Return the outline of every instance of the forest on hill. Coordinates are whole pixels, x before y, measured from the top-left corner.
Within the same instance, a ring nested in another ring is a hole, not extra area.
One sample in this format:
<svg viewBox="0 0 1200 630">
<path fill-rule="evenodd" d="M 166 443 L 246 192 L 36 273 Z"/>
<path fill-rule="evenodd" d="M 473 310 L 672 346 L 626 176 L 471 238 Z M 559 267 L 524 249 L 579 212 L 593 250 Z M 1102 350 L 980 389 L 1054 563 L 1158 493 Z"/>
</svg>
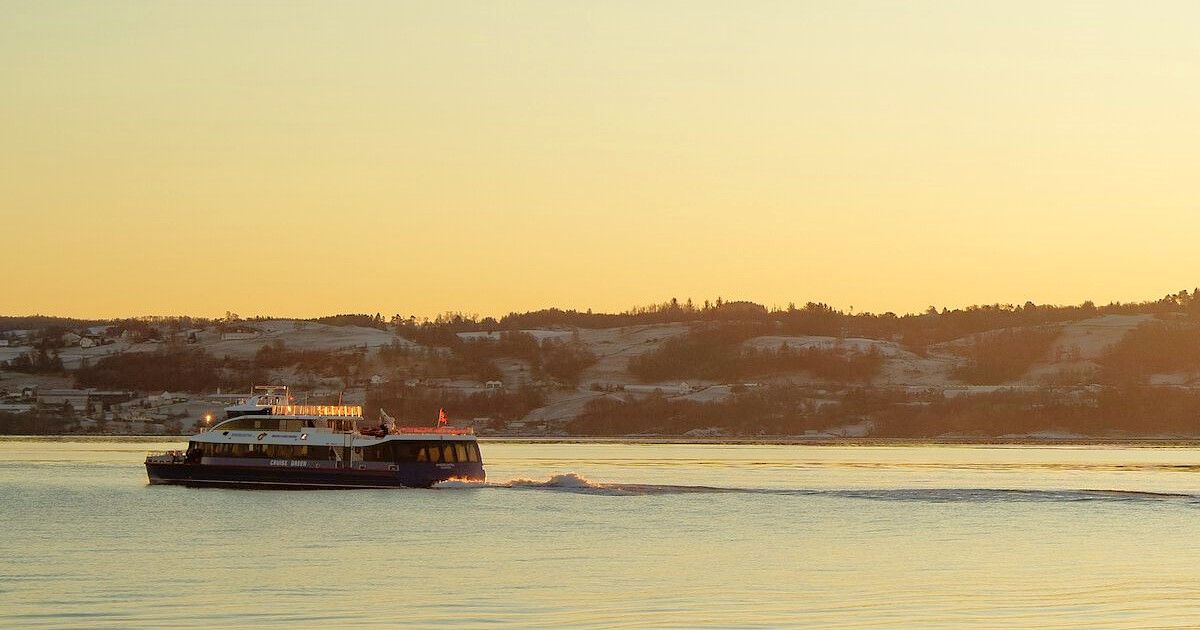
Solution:
<svg viewBox="0 0 1200 630">
<path fill-rule="evenodd" d="M 74 330 L 102 324 L 134 327 L 151 325 L 161 328 L 180 330 L 202 326 L 235 327 L 238 323 L 282 319 L 317 322 L 335 326 L 357 326 L 395 330 L 402 335 L 424 345 L 447 345 L 453 333 L 483 331 L 513 331 L 554 327 L 594 329 L 642 325 L 699 322 L 744 322 L 773 323 L 786 334 L 898 339 L 911 349 L 991 330 L 1047 325 L 1105 315 L 1162 315 L 1175 314 L 1191 318 L 1200 317 L 1200 288 L 1169 294 L 1155 300 L 1097 305 L 1090 301 L 1078 305 L 998 304 L 975 305 L 951 309 L 931 306 L 923 312 L 898 315 L 894 313 L 848 312 L 818 301 L 773 308 L 747 301 L 707 300 L 701 302 L 674 299 L 613 314 L 553 308 L 504 315 L 499 318 L 449 311 L 432 318 L 398 314 L 341 314 L 311 318 L 259 316 L 244 319 L 229 311 L 223 318 L 171 316 L 107 319 L 79 319 L 41 315 L 21 316 L 0 316 L 0 334 L 15 330 Z"/>
</svg>

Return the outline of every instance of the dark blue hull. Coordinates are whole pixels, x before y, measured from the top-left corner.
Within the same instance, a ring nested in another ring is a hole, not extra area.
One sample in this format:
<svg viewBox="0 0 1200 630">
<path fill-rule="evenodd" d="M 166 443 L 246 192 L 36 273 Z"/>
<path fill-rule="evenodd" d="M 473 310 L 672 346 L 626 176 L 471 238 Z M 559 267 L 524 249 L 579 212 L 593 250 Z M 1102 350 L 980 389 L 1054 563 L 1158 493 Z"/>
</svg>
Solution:
<svg viewBox="0 0 1200 630">
<path fill-rule="evenodd" d="M 482 463 L 421 463 L 403 464 L 387 469 L 360 469 L 325 467 L 313 468 L 271 466 L 264 459 L 261 463 L 145 463 L 150 484 L 170 484 L 203 487 L 226 487 L 280 489 L 383 488 L 428 488 L 438 482 L 453 479 L 480 481 L 486 479 Z"/>
</svg>

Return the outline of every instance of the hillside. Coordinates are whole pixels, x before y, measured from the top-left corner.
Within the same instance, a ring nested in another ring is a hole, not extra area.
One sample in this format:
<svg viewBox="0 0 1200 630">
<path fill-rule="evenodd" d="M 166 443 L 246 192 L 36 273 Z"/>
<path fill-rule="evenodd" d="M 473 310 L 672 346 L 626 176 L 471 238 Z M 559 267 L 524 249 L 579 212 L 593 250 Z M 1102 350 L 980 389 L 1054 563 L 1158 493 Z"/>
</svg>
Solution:
<svg viewBox="0 0 1200 630">
<path fill-rule="evenodd" d="M 1097 307 L 992 306 L 906 316 L 850 315 L 819 305 L 772 311 L 744 302 L 690 307 L 673 303 L 618 315 L 597 315 L 551 310 L 480 321 L 454 316 L 418 323 L 414 319 L 353 316 L 303 320 L 100 322 L 73 330 L 57 323 L 38 329 L 0 330 L 0 422 L 22 427 L 21 413 L 31 413 L 64 430 L 100 430 L 132 413 L 116 404 L 64 411 L 39 392 L 89 388 L 144 397 L 168 391 L 186 393 L 189 401 L 167 415 L 186 426 L 217 409 L 216 391 L 245 391 L 252 383 L 286 383 L 305 399 L 360 402 L 373 414 L 381 408 L 407 422 L 426 422 L 441 407 L 485 434 L 752 436 L 756 435 L 921 437 L 1050 435 L 1153 436 L 1200 435 L 1200 321 L 1193 315 L 1193 294 L 1185 292 L 1155 302 Z"/>
</svg>

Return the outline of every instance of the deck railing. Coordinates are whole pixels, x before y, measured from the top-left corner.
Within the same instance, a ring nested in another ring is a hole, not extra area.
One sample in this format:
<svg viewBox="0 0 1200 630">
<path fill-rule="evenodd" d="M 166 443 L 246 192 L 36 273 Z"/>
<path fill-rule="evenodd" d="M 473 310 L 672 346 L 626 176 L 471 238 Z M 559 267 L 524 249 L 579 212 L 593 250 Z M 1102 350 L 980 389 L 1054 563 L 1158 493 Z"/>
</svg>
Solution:
<svg viewBox="0 0 1200 630">
<path fill-rule="evenodd" d="M 467 427 L 452 427 L 444 426 L 442 427 L 399 427 L 398 431 L 402 434 L 440 434 L 463 435 L 470 435 L 474 433 L 473 428 Z"/>
<path fill-rule="evenodd" d="M 358 405 L 273 405 L 271 414 L 288 416 L 299 415 L 306 415 L 332 417 L 344 417 L 357 418 L 362 417 L 362 406 Z"/>
</svg>

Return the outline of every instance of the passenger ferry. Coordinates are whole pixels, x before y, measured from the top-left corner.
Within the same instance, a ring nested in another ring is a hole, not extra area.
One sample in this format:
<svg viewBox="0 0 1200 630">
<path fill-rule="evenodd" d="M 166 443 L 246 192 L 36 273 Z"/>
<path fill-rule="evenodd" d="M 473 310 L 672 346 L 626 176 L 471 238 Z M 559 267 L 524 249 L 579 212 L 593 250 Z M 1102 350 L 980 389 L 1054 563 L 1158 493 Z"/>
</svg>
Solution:
<svg viewBox="0 0 1200 630">
<path fill-rule="evenodd" d="M 251 396 L 226 409 L 226 420 L 190 438 L 187 450 L 152 454 L 145 461 L 150 484 L 229 487 L 313 489 L 324 488 L 427 488 L 440 481 L 455 479 L 484 481 L 485 474 L 474 430 L 449 426 L 442 412 L 435 427 L 396 427 L 393 422 L 380 422 L 377 429 L 366 426 L 360 405 L 292 405 L 286 387 L 255 387 Z"/>
</svg>

